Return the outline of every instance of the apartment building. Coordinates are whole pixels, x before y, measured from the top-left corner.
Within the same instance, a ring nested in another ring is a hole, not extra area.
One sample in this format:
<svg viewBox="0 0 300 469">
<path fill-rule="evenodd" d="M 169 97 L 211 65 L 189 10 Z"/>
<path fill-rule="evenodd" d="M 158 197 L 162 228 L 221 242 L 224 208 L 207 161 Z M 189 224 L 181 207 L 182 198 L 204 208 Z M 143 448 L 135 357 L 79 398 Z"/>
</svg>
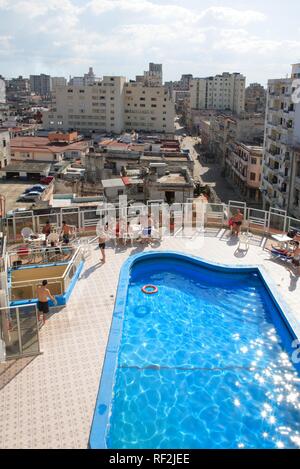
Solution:
<svg viewBox="0 0 300 469">
<path fill-rule="evenodd" d="M 99 81 L 99 78 L 96 78 L 96 76 L 93 70 L 93 67 L 89 67 L 89 69 L 88 73 L 84 74 L 84 76 L 78 77 L 70 77 L 68 85 L 73 86 L 84 86 L 91 85 Z"/>
<path fill-rule="evenodd" d="M 5 81 L 0 75 L 0 105 L 6 103 L 6 86 Z"/>
<path fill-rule="evenodd" d="M 263 157 L 263 175 L 261 188 L 262 192 L 264 210 L 273 207 L 286 211 L 292 215 L 299 216 L 299 167 L 298 163 L 300 142 L 300 104 L 295 102 L 293 96 L 296 86 L 293 79 L 300 77 L 300 64 L 296 64 L 292 66 L 292 74 L 290 78 L 268 80 L 264 148 Z"/>
<path fill-rule="evenodd" d="M 3 168 L 7 166 L 10 162 L 11 155 L 10 154 L 10 138 L 9 131 L 0 129 L 0 168 Z"/>
<path fill-rule="evenodd" d="M 261 202 L 261 193 L 260 189 L 262 169 L 262 161 L 263 147 L 249 145 L 239 142 L 232 142 L 227 145 L 225 160 L 225 174 L 227 178 L 239 194 L 241 200 L 245 200 L 250 204 L 260 206 Z"/>
<path fill-rule="evenodd" d="M 264 118 L 263 114 L 253 114 L 243 113 L 242 115 L 238 116 L 223 114 L 217 114 L 210 117 L 204 116 L 200 124 L 202 144 L 204 145 L 204 150 L 208 152 L 224 169 L 225 165 L 225 157 L 228 143 L 238 141 L 253 145 L 260 145 L 263 143 L 264 133 Z"/>
<path fill-rule="evenodd" d="M 50 130 L 58 130 L 67 131 L 71 129 L 79 130 L 84 133 L 99 132 L 106 132 L 121 133 L 124 127 L 124 86 L 126 81 L 125 77 L 118 77 L 104 76 L 102 81 L 97 82 L 92 85 L 80 86 L 75 85 L 56 88 L 52 94 L 52 105 L 51 110 L 43 112 L 43 128 Z"/>
<path fill-rule="evenodd" d="M 61 86 L 65 86 L 67 85 L 67 81 L 65 77 L 51 77 L 51 91 L 55 90 L 56 87 Z"/>
<path fill-rule="evenodd" d="M 257 113 L 257 112 L 261 113 L 265 113 L 266 101 L 266 91 L 264 87 L 258 83 L 251 83 L 245 90 L 245 112 Z"/>
<path fill-rule="evenodd" d="M 146 86 L 142 83 L 136 82 L 130 82 L 125 84 L 124 107 L 124 128 L 127 130 L 136 130 L 152 132 L 157 132 L 174 133 L 175 105 L 167 90 L 162 86 Z"/>
<path fill-rule="evenodd" d="M 93 132 L 108 132 L 118 134 L 125 130 L 134 130 L 151 132 L 174 133 L 175 105 L 167 90 L 162 86 L 148 86 L 141 82 L 132 81 L 127 83 L 125 77 L 114 77 L 108 76 L 92 85 L 82 86 L 73 86 L 57 87 L 52 94 L 52 110 L 43 112 L 43 127 L 48 130 L 61 130 L 66 131 L 74 129 L 86 134 Z"/>
<path fill-rule="evenodd" d="M 30 75 L 30 85 L 31 91 L 40 96 L 46 97 L 50 96 L 51 88 L 51 78 L 49 75 L 43 74 L 39 74 L 41 75 Z"/>
<path fill-rule="evenodd" d="M 234 114 L 239 114 L 245 110 L 245 77 L 239 73 L 229 73 L 225 72 L 221 75 L 217 75 L 213 77 L 201 78 L 193 78 L 190 82 L 190 109 L 211 109 L 232 111 Z"/>
<path fill-rule="evenodd" d="M 162 69 L 162 64 L 149 63 L 149 70 L 144 72 L 143 83 L 147 86 L 162 86 L 163 82 Z"/>
</svg>

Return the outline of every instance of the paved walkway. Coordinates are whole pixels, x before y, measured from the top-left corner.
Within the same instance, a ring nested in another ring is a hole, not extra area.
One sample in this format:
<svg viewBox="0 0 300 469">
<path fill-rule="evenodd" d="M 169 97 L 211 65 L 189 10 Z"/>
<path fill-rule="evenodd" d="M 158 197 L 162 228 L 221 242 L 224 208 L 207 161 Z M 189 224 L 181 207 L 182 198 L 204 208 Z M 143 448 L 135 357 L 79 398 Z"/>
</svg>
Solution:
<svg viewBox="0 0 300 469">
<path fill-rule="evenodd" d="M 50 317 L 41 331 L 40 335 L 42 354 L 34 358 L 11 361 L 0 366 L 0 448 L 87 448 L 89 434 L 112 315 L 119 272 L 123 262 L 130 255 L 141 251 L 141 246 L 127 247 L 115 250 L 112 246 L 107 248 L 107 262 L 103 266 L 99 262 L 99 252 L 97 246 L 92 246 L 81 277 L 74 290 L 67 307 Z M 194 254 L 211 261 L 232 264 L 262 264 L 265 268 L 280 292 L 300 321 L 299 300 L 299 281 L 288 272 L 283 265 L 270 261 L 268 252 L 262 250 L 265 239 L 254 236 L 248 252 L 244 255 L 237 251 L 237 244 L 233 244 L 224 231 L 212 230 L 206 232 L 204 238 L 187 239 L 173 238 L 165 239 L 154 249 L 163 250 L 175 250 Z"/>
</svg>

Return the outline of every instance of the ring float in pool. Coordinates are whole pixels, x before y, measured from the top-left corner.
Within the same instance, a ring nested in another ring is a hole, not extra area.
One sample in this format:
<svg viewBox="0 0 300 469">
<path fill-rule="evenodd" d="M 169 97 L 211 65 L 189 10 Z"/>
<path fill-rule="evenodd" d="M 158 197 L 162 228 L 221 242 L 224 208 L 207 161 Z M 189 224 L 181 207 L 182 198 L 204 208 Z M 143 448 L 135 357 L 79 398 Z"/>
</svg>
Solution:
<svg viewBox="0 0 300 469">
<path fill-rule="evenodd" d="M 158 292 L 158 288 L 154 285 L 149 284 L 144 286 L 143 286 L 141 290 L 142 290 L 143 293 L 148 294 L 153 294 Z"/>
</svg>

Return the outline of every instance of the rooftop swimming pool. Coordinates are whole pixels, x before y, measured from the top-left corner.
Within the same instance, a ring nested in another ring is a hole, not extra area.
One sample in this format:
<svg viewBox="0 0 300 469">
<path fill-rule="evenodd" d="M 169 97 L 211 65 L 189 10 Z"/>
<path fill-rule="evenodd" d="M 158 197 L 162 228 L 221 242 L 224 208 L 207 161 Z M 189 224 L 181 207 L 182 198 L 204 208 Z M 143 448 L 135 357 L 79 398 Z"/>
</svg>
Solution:
<svg viewBox="0 0 300 469">
<path fill-rule="evenodd" d="M 296 336 L 258 268 L 228 268 L 209 264 L 198 259 L 177 253 L 152 252 L 128 258 L 121 272 L 115 307 L 90 437 L 90 448 L 300 448 L 300 375 L 291 360 L 291 344 Z M 141 290 L 146 283 L 156 285 L 159 292 L 145 295 Z"/>
</svg>

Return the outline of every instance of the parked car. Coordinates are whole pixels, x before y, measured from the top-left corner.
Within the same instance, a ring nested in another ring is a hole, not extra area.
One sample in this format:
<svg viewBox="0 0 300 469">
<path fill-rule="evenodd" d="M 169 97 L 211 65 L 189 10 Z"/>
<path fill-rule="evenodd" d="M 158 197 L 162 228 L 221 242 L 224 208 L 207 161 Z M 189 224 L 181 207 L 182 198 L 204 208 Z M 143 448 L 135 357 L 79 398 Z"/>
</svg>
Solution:
<svg viewBox="0 0 300 469">
<path fill-rule="evenodd" d="M 24 192 L 24 194 L 31 193 L 29 192 L 35 191 L 40 193 L 44 191 L 45 190 L 45 186 L 39 185 L 35 185 L 30 188 L 27 188 Z"/>
<path fill-rule="evenodd" d="M 26 201 L 33 201 L 40 197 L 41 193 L 42 192 L 36 191 L 30 191 L 32 192 L 25 193 L 21 195 L 19 200 Z"/>
<path fill-rule="evenodd" d="M 41 178 L 40 183 L 43 184 L 47 185 L 51 183 L 54 179 L 54 176 L 49 176 Z"/>
</svg>

